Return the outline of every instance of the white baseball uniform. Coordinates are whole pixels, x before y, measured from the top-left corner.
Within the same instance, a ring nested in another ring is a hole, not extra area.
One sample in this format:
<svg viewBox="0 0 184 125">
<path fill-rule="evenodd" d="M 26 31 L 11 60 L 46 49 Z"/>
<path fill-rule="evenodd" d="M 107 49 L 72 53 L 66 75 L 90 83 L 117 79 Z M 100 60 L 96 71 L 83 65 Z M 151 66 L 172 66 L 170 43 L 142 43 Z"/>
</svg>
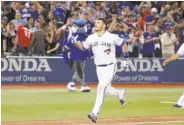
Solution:
<svg viewBox="0 0 184 125">
<path fill-rule="evenodd" d="M 184 42 L 179 49 L 177 53 L 182 56 L 184 55 Z"/>
<path fill-rule="evenodd" d="M 184 92 L 183 94 L 179 99 L 177 103 L 178 105 L 182 106 L 183 109 L 184 107 Z M 179 49 L 177 53 L 182 56 L 184 55 L 184 42 Z"/>
<path fill-rule="evenodd" d="M 102 36 L 99 36 L 95 33 L 91 35 L 87 38 L 85 42 L 83 42 L 83 46 L 86 50 L 87 49 L 91 48 L 93 52 L 94 56 L 94 63 L 96 64 L 96 68 L 97 76 L 99 81 L 97 89 L 97 93 L 96 100 L 92 113 L 93 113 L 97 116 L 99 113 L 104 100 L 105 94 L 111 95 L 115 95 L 116 96 L 120 99 L 124 98 L 123 97 L 119 97 L 119 92 L 121 91 L 116 89 L 112 87 L 111 88 L 111 83 L 116 72 L 117 67 L 116 62 L 115 49 L 115 45 L 121 46 L 125 43 L 124 42 L 121 38 L 114 34 L 110 33 L 106 31 Z"/>
</svg>

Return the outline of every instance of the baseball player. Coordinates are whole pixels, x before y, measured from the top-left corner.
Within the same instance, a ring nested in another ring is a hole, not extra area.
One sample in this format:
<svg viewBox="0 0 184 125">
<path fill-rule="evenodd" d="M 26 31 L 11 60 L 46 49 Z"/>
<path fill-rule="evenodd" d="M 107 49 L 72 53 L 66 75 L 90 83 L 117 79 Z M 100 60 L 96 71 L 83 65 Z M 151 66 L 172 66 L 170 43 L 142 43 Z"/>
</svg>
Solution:
<svg viewBox="0 0 184 125">
<path fill-rule="evenodd" d="M 73 78 L 72 82 L 69 82 L 67 86 L 67 89 L 70 91 L 76 91 L 75 83 L 80 82 L 82 86 L 81 87 L 81 92 L 90 92 L 90 89 L 86 84 L 84 80 L 85 76 L 84 75 L 84 67 L 85 61 L 89 56 L 89 52 L 88 50 L 84 51 L 82 51 L 77 48 L 71 43 L 71 38 L 66 44 L 64 47 L 63 54 L 64 61 L 69 64 L 70 68 L 74 67 L 75 71 L 72 80 Z M 75 20 L 74 22 L 73 20 L 74 27 L 75 25 L 76 32 L 73 33 L 73 36 L 77 36 L 77 40 L 84 42 L 86 39 L 88 35 L 87 34 L 87 29 L 85 32 L 84 28 L 86 23 L 86 21 L 80 20 Z M 69 51 L 71 54 L 69 60 L 68 53 Z"/>
<path fill-rule="evenodd" d="M 97 88 L 96 103 L 95 101 L 94 107 L 91 113 L 88 114 L 88 118 L 92 120 L 92 122 L 96 122 L 99 113 L 101 108 L 104 101 L 105 95 L 115 95 L 120 101 L 122 107 L 124 107 L 126 103 L 125 96 L 125 89 L 119 90 L 116 89 L 111 86 L 111 83 L 116 72 L 117 67 L 116 63 L 115 50 L 115 45 L 122 46 L 125 44 L 125 41 L 121 38 L 114 34 L 110 33 L 109 32 L 105 30 L 107 23 L 105 19 L 101 18 L 100 18 L 95 21 L 95 33 L 90 35 L 86 40 L 86 41 L 82 43 L 77 41 L 74 37 L 73 42 L 76 47 L 81 50 L 92 49 L 92 51 L 94 55 L 94 62 L 96 66 L 97 77 L 98 77 L 99 82 Z M 122 47 L 124 54 L 125 57 L 128 58 L 128 49 L 123 47 Z M 128 66 L 128 62 L 124 61 L 121 66 L 125 67 Z"/>
<path fill-rule="evenodd" d="M 179 49 L 177 53 L 173 54 L 169 59 L 167 59 L 163 62 L 163 66 L 165 66 L 169 63 L 179 58 L 184 55 L 184 42 Z M 179 99 L 176 105 L 175 103 L 173 106 L 175 108 L 184 108 L 184 92 L 183 94 Z"/>
</svg>

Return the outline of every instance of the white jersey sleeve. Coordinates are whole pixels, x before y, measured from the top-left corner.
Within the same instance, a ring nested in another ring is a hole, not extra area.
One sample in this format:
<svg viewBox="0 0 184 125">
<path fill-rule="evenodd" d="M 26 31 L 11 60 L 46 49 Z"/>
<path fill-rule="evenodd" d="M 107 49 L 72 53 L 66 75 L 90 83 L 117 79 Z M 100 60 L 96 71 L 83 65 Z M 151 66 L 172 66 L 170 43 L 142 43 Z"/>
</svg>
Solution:
<svg viewBox="0 0 184 125">
<path fill-rule="evenodd" d="M 184 42 L 179 49 L 177 53 L 182 56 L 184 55 Z"/>
<path fill-rule="evenodd" d="M 88 37 L 87 38 L 85 42 L 83 42 L 83 46 L 85 49 L 89 49 L 90 48 L 92 44 L 91 37 L 90 36 Z"/>
<path fill-rule="evenodd" d="M 125 42 L 125 40 L 124 39 L 119 37 L 119 36 L 113 34 L 114 40 L 114 44 L 118 46 L 122 46 Z"/>
</svg>

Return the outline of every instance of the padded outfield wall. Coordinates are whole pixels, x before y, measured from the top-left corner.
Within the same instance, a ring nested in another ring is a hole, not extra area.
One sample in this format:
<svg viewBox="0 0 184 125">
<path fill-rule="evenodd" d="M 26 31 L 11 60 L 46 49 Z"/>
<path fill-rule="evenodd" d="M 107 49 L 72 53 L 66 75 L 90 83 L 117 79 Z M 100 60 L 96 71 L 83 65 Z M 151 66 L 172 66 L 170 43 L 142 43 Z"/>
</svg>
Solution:
<svg viewBox="0 0 184 125">
<path fill-rule="evenodd" d="M 67 65 L 66 65 L 61 57 L 11 57 L 7 58 L 1 58 L 1 83 L 4 84 L 60 84 L 64 84 L 68 83 L 71 79 L 74 71 L 72 70 L 70 71 Z M 125 70 L 120 68 L 120 61 L 122 60 L 117 60 L 117 72 L 114 77 L 113 82 L 121 84 L 134 83 L 154 83 L 152 84 L 159 83 L 184 83 L 184 59 L 179 59 L 176 61 L 169 64 L 165 67 L 162 66 L 163 59 L 129 59 L 129 67 Z M 96 74 L 96 68 L 92 59 L 86 61 L 85 70 L 85 81 L 89 83 L 96 83 L 98 82 Z"/>
</svg>

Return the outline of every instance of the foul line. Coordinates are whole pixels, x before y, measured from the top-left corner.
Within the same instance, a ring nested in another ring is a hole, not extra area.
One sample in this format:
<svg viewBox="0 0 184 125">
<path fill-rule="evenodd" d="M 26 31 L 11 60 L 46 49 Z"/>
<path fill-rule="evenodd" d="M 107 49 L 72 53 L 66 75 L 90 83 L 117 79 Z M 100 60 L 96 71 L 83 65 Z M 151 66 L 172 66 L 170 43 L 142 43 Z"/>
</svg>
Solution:
<svg viewBox="0 0 184 125">
<path fill-rule="evenodd" d="M 171 104 L 176 104 L 178 102 L 170 102 L 164 101 L 160 101 L 160 103 Z"/>
<path fill-rule="evenodd" d="M 77 124 L 80 125 L 136 125 L 149 124 L 162 124 L 175 123 L 184 123 L 184 121 L 162 121 L 160 122 L 133 122 L 121 123 L 117 123 L 103 124 L 105 123 L 100 124 L 96 123 L 98 124 Z"/>
</svg>

